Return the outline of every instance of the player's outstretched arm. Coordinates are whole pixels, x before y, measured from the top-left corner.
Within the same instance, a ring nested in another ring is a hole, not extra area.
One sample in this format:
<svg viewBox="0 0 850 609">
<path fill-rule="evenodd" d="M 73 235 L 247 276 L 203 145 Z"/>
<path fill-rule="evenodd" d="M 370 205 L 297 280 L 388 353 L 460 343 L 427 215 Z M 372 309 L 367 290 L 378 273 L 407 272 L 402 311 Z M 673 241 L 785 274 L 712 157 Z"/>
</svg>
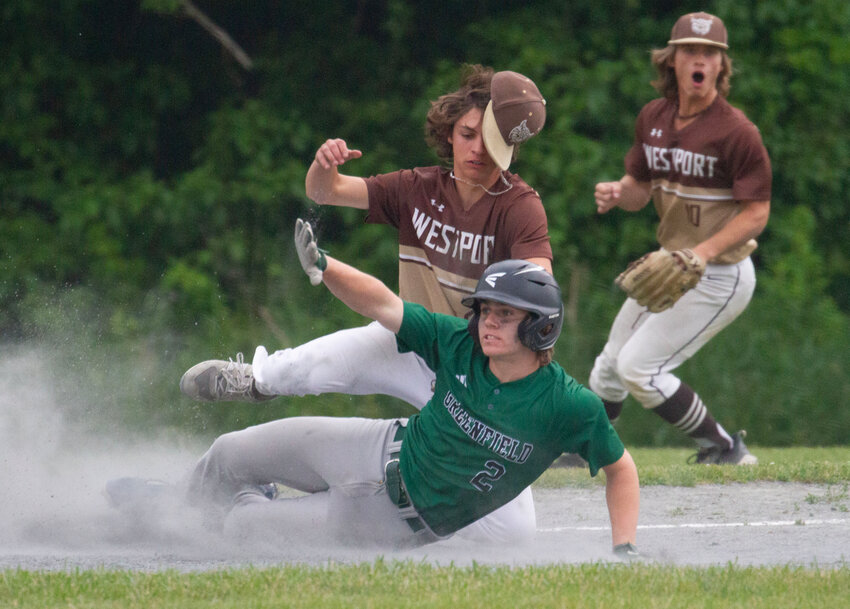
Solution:
<svg viewBox="0 0 850 609">
<path fill-rule="evenodd" d="M 317 246 L 315 236 L 309 223 L 300 219 L 296 221 L 295 235 L 296 249 L 302 266 L 314 286 L 323 281 L 333 294 L 354 311 L 379 322 L 382 326 L 395 333 L 400 329 L 403 316 L 403 302 L 397 295 L 378 279 L 329 256 Z"/>
<path fill-rule="evenodd" d="M 403 315 L 403 302 L 397 295 L 378 279 L 338 260 L 328 257 L 328 265 L 323 274 L 323 281 L 331 292 L 352 310 L 378 322 L 393 333 L 397 333 L 401 327 Z"/>
<path fill-rule="evenodd" d="M 639 510 L 639 480 L 637 470 L 630 453 L 626 450 L 619 460 L 603 468 L 606 476 L 606 497 L 612 529 L 612 541 L 614 547 L 628 543 L 634 545 L 636 541 L 636 534 Z"/>
<path fill-rule="evenodd" d="M 341 139 L 328 139 L 318 150 L 306 176 L 305 185 L 307 196 L 319 205 L 332 205 L 368 209 L 368 192 L 365 181 L 359 177 L 349 176 L 339 173 L 338 167 L 351 159 L 361 158 L 362 154 L 361 150 L 349 149 L 345 141 Z"/>
</svg>

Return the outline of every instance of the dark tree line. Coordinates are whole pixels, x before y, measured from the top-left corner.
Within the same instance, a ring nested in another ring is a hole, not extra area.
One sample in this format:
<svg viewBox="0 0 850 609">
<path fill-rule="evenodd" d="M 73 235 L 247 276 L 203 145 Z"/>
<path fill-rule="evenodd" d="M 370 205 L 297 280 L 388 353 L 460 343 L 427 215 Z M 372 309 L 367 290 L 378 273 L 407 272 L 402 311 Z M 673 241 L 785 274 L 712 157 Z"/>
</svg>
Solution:
<svg viewBox="0 0 850 609">
<path fill-rule="evenodd" d="M 123 354 L 90 369 L 105 378 L 110 365 L 148 380 L 123 405 L 130 420 L 178 423 L 191 419 L 213 427 L 316 408 L 342 413 L 353 407 L 349 399 L 335 396 L 321 403 L 293 400 L 259 414 L 245 410 L 202 409 L 181 401 L 175 385 L 181 369 L 199 359 L 248 351 L 257 343 L 283 347 L 360 320 L 305 284 L 292 254 L 290 234 L 295 217 L 307 214 L 317 220 L 325 244 L 393 285 L 397 253 L 390 229 L 364 225 L 360 212 L 314 208 L 304 197 L 303 176 L 316 148 L 326 137 L 344 137 L 365 153 L 349 170 L 364 175 L 438 161 L 422 140 L 428 101 L 455 85 L 464 61 L 521 71 L 534 79 L 547 99 L 547 125 L 521 152 L 515 169 L 541 193 L 549 216 L 557 277 L 566 290 L 569 340 L 559 344 L 558 359 L 583 381 L 621 298 L 611 281 L 628 261 L 653 247 L 653 213 L 596 215 L 591 197 L 595 181 L 619 177 L 638 108 L 654 96 L 648 51 L 665 43 L 674 19 L 686 10 L 709 10 L 725 18 L 736 72 L 730 100 L 759 125 L 774 165 L 773 214 L 756 255 L 760 283 L 750 311 L 690 365 L 700 392 L 742 425 L 760 426 L 776 443 L 844 441 L 850 416 L 833 412 L 850 399 L 850 362 L 845 342 L 850 328 L 850 212 L 846 200 L 850 179 L 847 97 L 850 93 L 850 5 L 840 0 L 684 3 L 495 1 L 466 2 L 381 0 L 324 3 L 149 0 L 139 2 L 7 0 L 2 7 L 0 154 L 0 332 L 6 345 L 86 337 L 87 344 Z M 646 443 L 667 441 L 650 421 L 627 413 L 625 437 Z M 375 414 L 403 412 L 404 407 L 371 397 L 357 406 Z"/>
</svg>

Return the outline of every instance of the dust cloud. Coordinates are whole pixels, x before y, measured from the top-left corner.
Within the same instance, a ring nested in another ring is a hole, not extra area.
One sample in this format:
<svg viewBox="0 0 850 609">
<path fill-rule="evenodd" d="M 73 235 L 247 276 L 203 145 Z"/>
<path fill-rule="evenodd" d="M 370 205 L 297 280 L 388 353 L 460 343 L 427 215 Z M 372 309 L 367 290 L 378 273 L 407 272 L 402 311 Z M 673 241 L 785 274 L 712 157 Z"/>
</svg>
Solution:
<svg viewBox="0 0 850 609">
<path fill-rule="evenodd" d="M 88 364 L 102 366 L 107 357 L 92 363 L 79 356 L 76 365 L 54 349 L 7 345 L 0 354 L 0 569 L 57 570 L 78 569 L 199 570 L 292 563 L 316 565 L 389 559 L 427 561 L 442 564 L 528 564 L 557 557 L 578 560 L 598 560 L 607 557 L 607 532 L 593 534 L 600 538 L 589 543 L 574 538 L 566 549 L 562 541 L 542 540 L 524 546 L 496 548 L 456 538 L 413 550 L 391 551 L 320 543 L 321 531 L 305 531 L 304 539 L 276 540 L 270 531 L 268 542 L 248 544 L 214 535 L 203 528 L 199 514 L 181 502 L 151 511 L 114 509 L 103 492 L 108 480 L 126 476 L 152 478 L 179 485 L 209 443 L 179 431 L 156 430 L 147 436 L 129 433 L 120 423 L 115 411 L 138 390 L 125 367 L 117 364 L 114 387 L 95 386 L 78 371 Z"/>
<path fill-rule="evenodd" d="M 151 477 L 176 482 L 194 462 L 201 448 L 186 439 L 167 434 L 156 439 L 133 436 L 110 422 L 109 405 L 80 377 L 77 387 L 62 368 L 62 359 L 52 352 L 32 347 L 5 346 L 0 357 L 0 523 L 0 545 L 3 553 L 31 551 L 35 548 L 91 549 L 118 539 L 129 539 L 115 524 L 116 515 L 103 493 L 107 480 L 123 476 Z"/>
</svg>

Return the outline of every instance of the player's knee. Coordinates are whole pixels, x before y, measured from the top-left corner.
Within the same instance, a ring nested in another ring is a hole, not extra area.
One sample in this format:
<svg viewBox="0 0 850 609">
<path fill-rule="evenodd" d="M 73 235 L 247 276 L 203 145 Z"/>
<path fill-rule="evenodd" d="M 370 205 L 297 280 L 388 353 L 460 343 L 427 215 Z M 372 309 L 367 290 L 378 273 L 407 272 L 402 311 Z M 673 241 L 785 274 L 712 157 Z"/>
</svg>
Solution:
<svg viewBox="0 0 850 609">
<path fill-rule="evenodd" d="M 518 544 L 528 544 L 534 541 L 536 534 L 536 527 L 533 521 L 524 521 L 511 528 L 500 531 L 498 535 L 494 535 L 493 537 L 496 543 Z"/>
<path fill-rule="evenodd" d="M 599 376 L 595 365 L 593 369 L 592 369 L 588 379 L 588 385 L 591 390 L 592 391 L 598 394 L 600 389 Z"/>
<path fill-rule="evenodd" d="M 467 541 L 482 543 L 514 544 L 529 543 L 534 540 L 536 533 L 536 519 L 532 508 L 530 512 L 524 513 L 503 513 L 495 512 L 464 528 L 458 533 L 458 537 Z"/>
<path fill-rule="evenodd" d="M 615 363 L 610 360 L 603 353 L 596 358 L 593 368 L 590 373 L 588 383 L 590 390 L 600 395 L 604 395 L 606 386 L 611 384 L 609 380 L 617 375 L 616 367 Z"/>
<path fill-rule="evenodd" d="M 653 390 L 650 385 L 652 379 L 652 375 L 641 368 L 637 360 L 629 357 L 621 357 L 618 361 L 618 365 L 617 370 L 624 386 L 628 392 L 642 403 L 644 403 L 640 397 Z"/>
<path fill-rule="evenodd" d="M 208 460 L 219 462 L 226 462 L 231 455 L 239 454 L 241 447 L 241 443 L 238 431 L 234 431 L 222 435 L 216 438 L 208 450 L 207 455 Z"/>
</svg>

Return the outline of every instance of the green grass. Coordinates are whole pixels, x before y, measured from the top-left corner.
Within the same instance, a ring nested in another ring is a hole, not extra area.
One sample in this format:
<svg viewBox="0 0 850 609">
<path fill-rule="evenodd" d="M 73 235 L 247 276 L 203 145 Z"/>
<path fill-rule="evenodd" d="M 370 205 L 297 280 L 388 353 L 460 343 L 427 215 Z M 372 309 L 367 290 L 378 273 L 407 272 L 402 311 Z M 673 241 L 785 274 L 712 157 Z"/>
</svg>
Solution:
<svg viewBox="0 0 850 609">
<path fill-rule="evenodd" d="M 0 607 L 28 609 L 91 609 L 160 609 L 301 607 L 342 608 L 363 607 L 401 609 L 408 607 L 491 609 L 498 607 L 641 609 L 669 608 L 826 609 L 846 607 L 850 596 L 850 565 L 829 568 L 780 566 L 763 568 L 737 566 L 677 567 L 668 565 L 596 563 L 514 567 L 471 566 L 463 567 L 380 560 L 370 563 L 313 567 L 294 565 L 187 573 L 168 571 L 150 573 L 133 571 L 0 571 Z M 805 500 L 811 503 L 826 502 L 847 506 L 850 477 L 850 447 L 776 449 L 752 447 L 761 464 L 751 467 L 685 465 L 688 449 L 632 449 L 644 484 L 683 485 L 741 483 L 760 481 L 794 481 L 829 485 L 826 495 L 811 495 Z M 538 484 L 548 486 L 600 484 L 603 476 L 591 481 L 585 469 L 548 471 Z"/>
<path fill-rule="evenodd" d="M 745 467 L 727 466 L 699 466 L 687 464 L 687 459 L 695 451 L 686 449 L 629 448 L 638 467 L 641 485 L 693 486 L 700 484 L 742 483 L 760 481 L 783 482 L 798 482 L 820 484 L 840 484 L 850 482 L 850 447 L 816 447 L 772 448 L 750 447 L 751 452 L 759 457 L 759 465 Z M 555 488 L 566 485 L 585 486 L 604 483 L 604 475 L 590 479 L 585 469 L 549 469 L 536 484 L 544 487 Z"/>
<path fill-rule="evenodd" d="M 371 564 L 311 568 L 292 566 L 263 569 L 229 570 L 205 573 L 96 571 L 76 573 L 8 571 L 0 574 L 0 607 L 49 609 L 61 607 L 85 608 L 148 609 L 315 607 L 324 609 L 366 607 L 400 609 L 410 607 L 468 609 L 505 607 L 636 608 L 722 608 L 817 609 L 845 607 L 850 591 L 850 569 L 823 570 L 782 567 L 763 569 L 734 567 L 677 568 L 642 565 L 560 565 L 544 567 L 438 567 L 419 563 L 378 561 Z"/>
</svg>

